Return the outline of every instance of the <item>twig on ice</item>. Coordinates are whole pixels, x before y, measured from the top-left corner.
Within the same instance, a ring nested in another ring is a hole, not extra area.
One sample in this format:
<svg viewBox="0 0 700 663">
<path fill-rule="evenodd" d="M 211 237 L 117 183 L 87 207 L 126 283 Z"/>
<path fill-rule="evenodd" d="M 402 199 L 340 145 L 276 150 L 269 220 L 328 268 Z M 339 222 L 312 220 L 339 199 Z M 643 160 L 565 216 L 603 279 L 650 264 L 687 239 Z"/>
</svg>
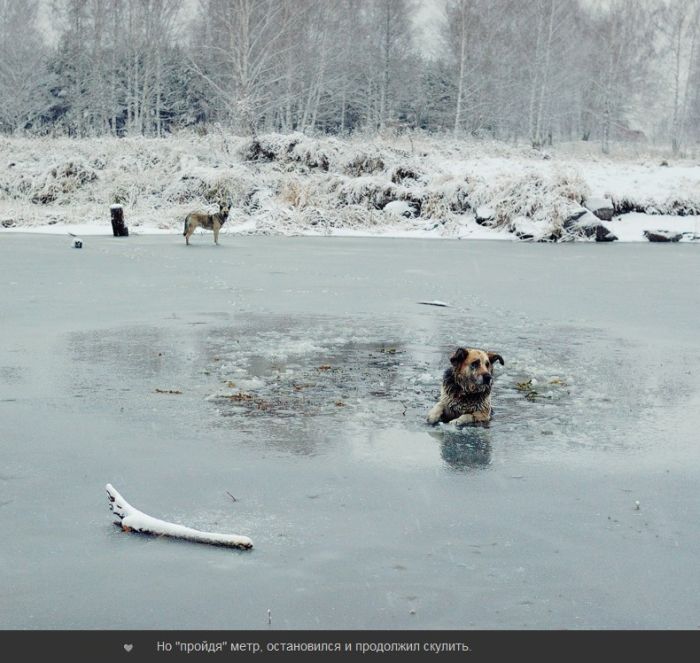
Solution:
<svg viewBox="0 0 700 663">
<path fill-rule="evenodd" d="M 253 547 L 253 541 L 246 536 L 204 532 L 151 517 L 130 505 L 114 488 L 110 483 L 106 487 L 111 510 L 119 520 L 114 522 L 125 531 L 133 531 L 141 533 L 185 539 L 191 541 L 244 549 L 249 549 Z"/>
<path fill-rule="evenodd" d="M 437 300 L 433 300 L 435 301 L 419 301 L 418 304 L 434 306 L 441 307 L 450 307 L 452 306 L 448 303 Z"/>
</svg>

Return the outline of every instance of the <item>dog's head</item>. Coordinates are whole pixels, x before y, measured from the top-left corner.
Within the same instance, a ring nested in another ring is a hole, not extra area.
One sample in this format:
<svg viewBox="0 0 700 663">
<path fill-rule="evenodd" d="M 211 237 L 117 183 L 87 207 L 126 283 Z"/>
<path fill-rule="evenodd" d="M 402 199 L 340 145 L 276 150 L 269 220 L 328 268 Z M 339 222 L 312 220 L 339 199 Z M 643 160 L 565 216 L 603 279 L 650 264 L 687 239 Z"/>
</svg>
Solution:
<svg viewBox="0 0 700 663">
<path fill-rule="evenodd" d="M 458 348 L 450 359 L 455 379 L 464 389 L 470 392 L 485 392 L 490 390 L 493 379 L 493 369 L 496 362 L 504 366 L 504 361 L 501 355 L 493 352 L 470 348 Z"/>
<path fill-rule="evenodd" d="M 227 219 L 230 211 L 230 203 L 226 202 L 227 203 L 221 203 L 219 204 L 221 220 L 222 225 Z"/>
</svg>

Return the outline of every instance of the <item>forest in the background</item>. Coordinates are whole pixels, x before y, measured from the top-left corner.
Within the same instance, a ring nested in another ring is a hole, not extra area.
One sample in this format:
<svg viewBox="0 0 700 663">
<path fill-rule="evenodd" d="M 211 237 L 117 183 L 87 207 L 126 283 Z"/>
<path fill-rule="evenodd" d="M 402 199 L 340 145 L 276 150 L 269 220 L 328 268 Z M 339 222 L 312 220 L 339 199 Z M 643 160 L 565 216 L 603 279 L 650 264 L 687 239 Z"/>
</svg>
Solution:
<svg viewBox="0 0 700 663">
<path fill-rule="evenodd" d="M 418 129 L 516 142 L 525 141 L 536 147 L 563 141 L 597 140 L 605 153 L 614 141 L 664 144 L 681 154 L 700 139 L 700 0 L 433 0 L 431 30 L 426 36 L 417 17 L 426 14 L 426 6 L 413 0 L 35 0 L 0 0 L 0 133 L 9 134 L 85 136 L 162 136 L 187 127 L 205 131 L 218 127 L 244 134 L 299 131 L 309 134 L 340 134 Z"/>
</svg>

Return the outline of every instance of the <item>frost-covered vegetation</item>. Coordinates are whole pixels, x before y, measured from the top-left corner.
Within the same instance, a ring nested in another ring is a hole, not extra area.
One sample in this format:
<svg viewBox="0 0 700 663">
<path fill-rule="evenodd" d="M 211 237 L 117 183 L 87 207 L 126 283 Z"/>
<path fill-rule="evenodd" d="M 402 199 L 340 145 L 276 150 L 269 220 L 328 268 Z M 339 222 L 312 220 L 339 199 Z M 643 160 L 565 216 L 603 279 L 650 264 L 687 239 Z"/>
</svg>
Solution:
<svg viewBox="0 0 700 663">
<path fill-rule="evenodd" d="M 601 200 L 617 214 L 642 211 L 647 214 L 700 215 L 700 168 L 691 161 L 662 166 L 659 157 L 649 154 L 617 161 L 579 153 L 580 145 L 549 152 L 485 141 L 457 141 L 450 137 L 413 133 L 384 138 L 317 138 L 298 133 L 239 137 L 219 132 L 203 135 L 187 132 L 165 139 L 54 139 L 0 138 L 0 149 L 5 161 L 0 166 L 0 224 L 17 229 L 56 224 L 96 224 L 108 227 L 109 205 L 123 204 L 128 225 L 143 231 L 178 231 L 187 212 L 197 208 L 215 210 L 220 202 L 232 204 L 228 232 L 264 234 L 302 234 L 383 233 L 462 237 L 507 237 L 551 241 L 599 238 L 601 224 L 614 234 L 617 221 L 601 221 L 583 206 L 594 209 L 588 200 Z"/>
</svg>

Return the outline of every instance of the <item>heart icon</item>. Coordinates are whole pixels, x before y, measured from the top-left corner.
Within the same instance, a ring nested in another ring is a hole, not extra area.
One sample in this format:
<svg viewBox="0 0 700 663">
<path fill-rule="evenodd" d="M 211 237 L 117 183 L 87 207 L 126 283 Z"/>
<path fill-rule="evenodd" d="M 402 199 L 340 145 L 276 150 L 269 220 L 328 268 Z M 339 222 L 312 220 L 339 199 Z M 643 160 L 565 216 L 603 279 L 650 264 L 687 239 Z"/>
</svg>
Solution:
<svg viewBox="0 0 700 663">
<path fill-rule="evenodd" d="M 125 651 L 127 652 L 131 652 L 133 648 L 133 644 L 124 644 L 123 646 Z"/>
</svg>

